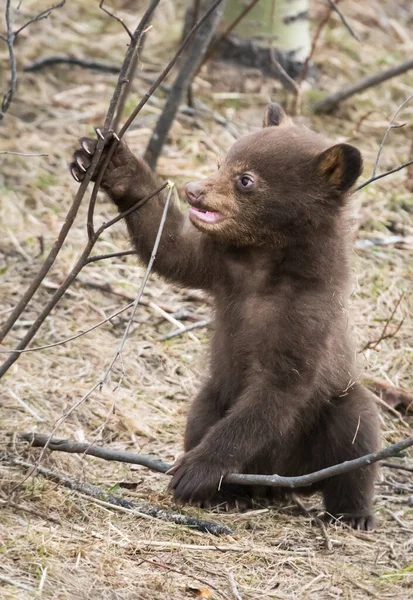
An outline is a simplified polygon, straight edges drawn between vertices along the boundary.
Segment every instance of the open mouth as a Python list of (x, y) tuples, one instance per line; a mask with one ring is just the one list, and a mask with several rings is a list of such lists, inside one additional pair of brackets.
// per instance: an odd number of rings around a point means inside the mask
[(211, 224), (219, 222), (223, 217), (222, 213), (215, 211), (210, 211), (197, 207), (191, 206), (189, 212), (191, 217), (195, 217), (198, 220)]

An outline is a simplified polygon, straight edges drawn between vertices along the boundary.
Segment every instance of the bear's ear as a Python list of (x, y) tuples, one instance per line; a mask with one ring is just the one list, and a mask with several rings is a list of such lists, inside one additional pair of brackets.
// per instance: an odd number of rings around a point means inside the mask
[(359, 150), (348, 144), (342, 143), (333, 146), (326, 150), (316, 157), (316, 169), (319, 175), (333, 187), (337, 189), (342, 193), (348, 191), (354, 184), (362, 172), (363, 168), (363, 162)]
[(282, 108), (278, 103), (269, 103), (266, 108), (263, 121), (263, 127), (276, 126), (283, 124), (289, 124), (291, 121)]

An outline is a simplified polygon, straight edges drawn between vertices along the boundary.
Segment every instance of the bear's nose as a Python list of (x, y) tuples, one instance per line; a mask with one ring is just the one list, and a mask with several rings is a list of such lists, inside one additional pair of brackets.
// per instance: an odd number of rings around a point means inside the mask
[(191, 204), (198, 203), (202, 198), (204, 194), (203, 186), (197, 182), (190, 182), (185, 186), (185, 190), (188, 201)]

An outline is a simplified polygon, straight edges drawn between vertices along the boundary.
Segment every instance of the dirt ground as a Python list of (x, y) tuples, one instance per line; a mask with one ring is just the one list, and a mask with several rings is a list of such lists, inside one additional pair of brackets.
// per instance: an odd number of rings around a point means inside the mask
[[(378, 483), (375, 508), (379, 528), (373, 533), (359, 533), (337, 526), (327, 528), (328, 542), (313, 518), (322, 507), (318, 496), (303, 501), (311, 513), (305, 514), (293, 503), (235, 515), (174, 506), (166, 491), (167, 477), (141, 468), (83, 456), (46, 452), (41, 464), (78, 481), (91, 483), (120, 497), (224, 524), (234, 533), (219, 537), (153, 518), (115, 509), (39, 475), (23, 479), (28, 468), (10, 463), (12, 457), (34, 463), (40, 452), (17, 439), (18, 431), (51, 432), (57, 419), (74, 405), (106, 370), (124, 330), (127, 312), (72, 342), (21, 356), (1, 382), (0, 449), (0, 598), (144, 600), (199, 597), (218, 599), (358, 600), (368, 598), (406, 600), (413, 597), (413, 473), (383, 466)], [(1, 293), (0, 320), (4, 320), (39, 268), (63, 222), (77, 187), (66, 170), (79, 136), (93, 134), (93, 126), (102, 123), (117, 76), (61, 64), (28, 74), (22, 69), (41, 57), (66, 54), (121, 64), (128, 38), (120, 25), (99, 10), (97, 1), (68, 0), (66, 6), (24, 31), (15, 46), (19, 81), (17, 97), (0, 127), (0, 150), (45, 153), (47, 157), (0, 156), (0, 271)], [(148, 454), (173, 462), (181, 453), (185, 416), (205, 369), (210, 328), (204, 327), (164, 341), (163, 336), (183, 325), (212, 317), (212, 306), (205, 296), (167, 284), (152, 275), (144, 295), (146, 305), (139, 308), (123, 354), (124, 375), (118, 362), (108, 383), (75, 409), (56, 431), (56, 436), (102, 444), (113, 449)], [(413, 389), (412, 354), (413, 325), (412, 308), (413, 204), (405, 170), (370, 185), (351, 198), (358, 231), (353, 255), (354, 283), (351, 305), (362, 378), (374, 376), (406, 389)], [(312, 116), (310, 102), (350, 81), (405, 60), (413, 51), (413, 10), (410, 0), (345, 0), (340, 5), (362, 40), (355, 41), (335, 15), (323, 33), (315, 57), (320, 76), (316, 86), (304, 94), (302, 122), (338, 141), (348, 141), (361, 149), (365, 162), (364, 179), (370, 177), (382, 136), (398, 105), (413, 92), (413, 71), (349, 99), (331, 116)], [(288, 101), (279, 84), (256, 73), (214, 63), (200, 72), (193, 90), (210, 112), (197, 116), (179, 115), (159, 163), (159, 172), (182, 188), (185, 182), (207, 176), (237, 136), (259, 127), (267, 100)], [(133, 300), (144, 272), (133, 257), (93, 263), (87, 266), (40, 330), (33, 346), (57, 342), (97, 323)], [(180, 3), (163, 0), (156, 14), (136, 80), (124, 114), (128, 115), (171, 55), (179, 35)], [(3, 346), (12, 349), (76, 261), (86, 240), (86, 198), (57, 262)], [(413, 105), (408, 104), (396, 121), (406, 126), (392, 130), (383, 149), (379, 169), (386, 171), (412, 158)], [(166, 94), (158, 89), (126, 137), (136, 153), (143, 151)], [(383, 445), (412, 435), (413, 417), (381, 407)], [(130, 248), (122, 222), (102, 236), (95, 253), (107, 253)], [(111, 2), (132, 28), (147, 3)], [(0, 85), (4, 93), (9, 69), (6, 44), (0, 42)], [(24, 1), (19, 21), (49, 5), (48, 1)], [(97, 206), (99, 223), (117, 214), (102, 195)], [(314, 23), (318, 22), (327, 2), (313, 2)], [(402, 461), (412, 465), (412, 454)]]

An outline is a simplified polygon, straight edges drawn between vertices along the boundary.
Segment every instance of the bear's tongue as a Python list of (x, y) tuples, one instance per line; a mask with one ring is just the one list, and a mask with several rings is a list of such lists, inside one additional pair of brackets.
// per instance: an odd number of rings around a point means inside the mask
[(193, 205), (190, 209), (190, 213), (198, 219), (208, 223), (215, 223), (221, 219), (221, 214), (217, 211), (209, 211), (199, 208), (193, 207)]

